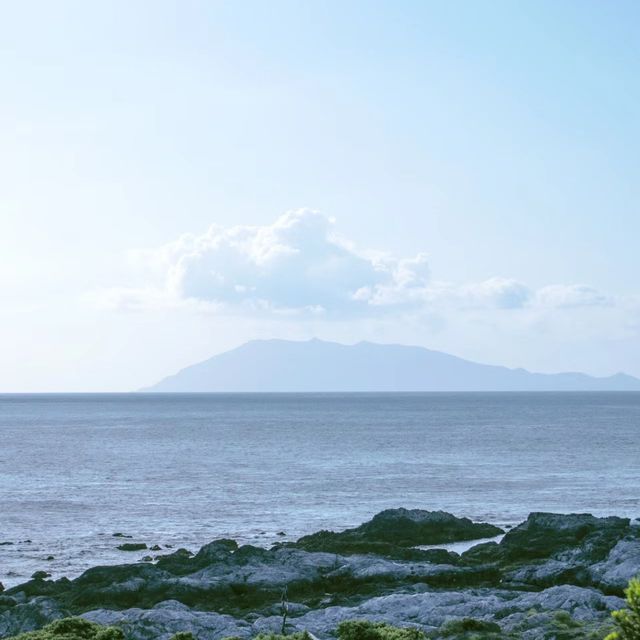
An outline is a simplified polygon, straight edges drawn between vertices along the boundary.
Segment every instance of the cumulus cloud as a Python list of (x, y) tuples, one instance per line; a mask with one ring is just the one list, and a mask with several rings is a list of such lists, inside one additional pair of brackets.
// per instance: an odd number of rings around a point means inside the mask
[(202, 235), (188, 234), (169, 244), (157, 249), (136, 252), (136, 258), (164, 274), (159, 291), (154, 293), (148, 289), (119, 289), (105, 292), (105, 300), (114, 306), (120, 298), (126, 306), (144, 305), (144, 300), (188, 301), (282, 313), (296, 311), (314, 313), (349, 313), (371, 306), (403, 305), (415, 303), (416, 291), (424, 290), (427, 285), (429, 272), (426, 258), (423, 254), (407, 259), (396, 259), (385, 254), (360, 252), (334, 232), (333, 220), (315, 211), (303, 209), (286, 213), (271, 225), (259, 226), (211, 227)]
[(426, 253), (404, 258), (360, 249), (335, 233), (334, 220), (316, 211), (303, 209), (285, 213), (271, 225), (222, 227), (214, 225), (202, 234), (187, 234), (159, 248), (137, 251), (134, 255), (137, 264), (145, 266), (153, 277), (141, 287), (118, 287), (94, 295), (104, 307), (132, 310), (183, 305), (220, 313), (237, 311), (277, 315), (305, 315), (329, 318), (357, 315), (376, 315), (393, 312), (432, 313), (442, 309), (485, 309), (503, 313), (528, 308), (564, 308), (588, 305), (592, 306), (609, 304), (607, 298), (587, 285), (550, 285), (536, 291), (513, 279), (498, 276), (475, 283), (451, 284), (432, 280)]

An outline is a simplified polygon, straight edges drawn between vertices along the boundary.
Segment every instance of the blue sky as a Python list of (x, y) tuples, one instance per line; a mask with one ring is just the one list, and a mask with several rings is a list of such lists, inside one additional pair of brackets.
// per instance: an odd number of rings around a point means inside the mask
[(128, 389), (146, 385), (178, 368), (254, 337), (319, 337), (349, 342), (365, 339), (421, 344), (474, 359), (546, 371), (580, 369), (601, 375), (623, 370), (640, 376), (640, 270), (637, 256), (640, 148), (640, 7), (634, 2), (234, 2), (25, 2), (0, 4), (0, 261), (2, 390)]

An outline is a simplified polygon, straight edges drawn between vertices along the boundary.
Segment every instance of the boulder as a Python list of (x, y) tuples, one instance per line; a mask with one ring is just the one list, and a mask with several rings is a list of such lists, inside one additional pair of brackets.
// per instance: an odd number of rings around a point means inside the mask
[(117, 546), (117, 549), (121, 551), (127, 551), (127, 552), (144, 550), (148, 549), (146, 543), (124, 543)]
[(14, 598), (10, 597), (11, 596), (0, 595), (0, 610), (10, 608), (17, 605), (18, 601)]
[(56, 601), (50, 598), (36, 597), (22, 604), (18, 603), (10, 607), (0, 611), (0, 639), (29, 631), (36, 630), (53, 621), (67, 616), (68, 612)]
[(121, 627), (129, 640), (169, 640), (176, 632), (190, 632), (199, 640), (216, 640), (229, 637), (249, 638), (252, 634), (250, 624), (227, 615), (222, 615), (214, 612), (196, 611), (176, 601), (164, 601), (149, 609), (134, 608), (117, 611), (101, 609), (88, 612), (82, 615), (85, 619), (104, 625)]
[(606, 559), (589, 567), (588, 572), (592, 583), (607, 593), (621, 595), (631, 579), (640, 575), (640, 537), (629, 537), (619, 541), (611, 550)]
[(483, 523), (475, 523), (467, 518), (459, 518), (443, 511), (410, 510), (401, 508), (387, 510), (378, 514), (371, 520), (355, 528), (339, 532), (323, 531), (300, 538), (293, 546), (310, 551), (325, 551), (345, 554), (360, 553), (373, 553), (408, 559), (412, 556), (418, 560), (420, 551), (411, 549), (408, 554), (406, 549), (422, 545), (430, 545), (492, 537), (504, 532), (494, 525)]
[(47, 572), (42, 570), (38, 570), (32, 574), (31, 578), (35, 580), (43, 580), (51, 576), (51, 574)]
[(598, 518), (588, 514), (571, 514), (567, 515), (550, 513), (534, 512), (529, 515), (526, 521), (506, 533), (500, 544), (507, 558), (514, 560), (527, 560), (535, 558), (546, 558), (560, 551), (580, 546), (586, 560), (595, 561), (603, 559), (614, 545), (630, 531), (630, 520), (626, 518), (612, 517)]

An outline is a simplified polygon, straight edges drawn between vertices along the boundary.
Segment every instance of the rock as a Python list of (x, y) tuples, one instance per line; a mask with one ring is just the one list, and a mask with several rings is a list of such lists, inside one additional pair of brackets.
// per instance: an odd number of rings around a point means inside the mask
[(117, 549), (123, 551), (128, 551), (126, 552), (133, 551), (146, 550), (148, 546), (144, 543), (124, 543), (117, 546)]
[(280, 600), (282, 588), (288, 586), (290, 598), (299, 600), (303, 604), (320, 602), (329, 591), (338, 600), (351, 598), (360, 589), (370, 596), (386, 592), (393, 587), (417, 582), (437, 586), (496, 584), (500, 575), (495, 569), (483, 567), (457, 567), (453, 564), (427, 562), (395, 561), (373, 556), (312, 553), (289, 547), (268, 550), (248, 545), (238, 548), (234, 541), (219, 540), (204, 546), (195, 556), (185, 550), (160, 558), (156, 564), (140, 563), (90, 569), (73, 581), (46, 582), (35, 580), (15, 588), (10, 595), (21, 590), (29, 596), (54, 596), (76, 612), (94, 608), (116, 607), (121, 608), (150, 607), (166, 599), (178, 600), (190, 606), (212, 608), (225, 612), (242, 612), (267, 607)]
[(504, 559), (505, 555), (504, 547), (502, 547), (496, 542), (486, 542), (474, 546), (461, 554), (462, 561), (466, 564), (474, 565), (492, 563), (497, 563)]
[(252, 626), (248, 623), (220, 613), (193, 610), (176, 601), (164, 601), (149, 609), (132, 608), (121, 611), (114, 611), (101, 609), (84, 613), (82, 617), (99, 624), (120, 626), (129, 640), (167, 640), (177, 632), (190, 632), (199, 640), (216, 640), (228, 637), (248, 638), (252, 636)]
[(0, 582), (0, 593), (2, 593), (3, 592), (5, 588), (2, 582)]
[(192, 552), (186, 549), (179, 549), (170, 554), (162, 556), (158, 559), (158, 566), (171, 572), (177, 575), (184, 575), (195, 572), (211, 564), (226, 560), (230, 555), (238, 550), (238, 546), (235, 541), (227, 539), (220, 539), (207, 544), (202, 547), (195, 556)]
[[(311, 610), (309, 606), (301, 603), (293, 602), (289, 601), (287, 606), (288, 610), (288, 616), (298, 616), (306, 613)], [(279, 602), (272, 605), (272, 606), (266, 609), (266, 613), (268, 614), (281, 616), (282, 614), (281, 609), (283, 605)], [(253, 620), (259, 619), (262, 616), (256, 615)]]
[(156, 544), (154, 544), (151, 548), (150, 546), (150, 550), (155, 551), (159, 551), (162, 549), (160, 545)]
[(492, 537), (504, 532), (491, 524), (473, 522), (467, 518), (458, 518), (448, 513), (440, 511), (433, 512), (420, 510), (390, 509), (377, 514), (373, 519), (356, 528), (337, 533), (328, 531), (322, 531), (299, 539), (294, 546), (311, 551), (325, 551), (345, 554), (354, 553), (374, 553), (396, 557), (407, 557), (406, 547), (412, 547)]
[(112, 537), (123, 538), (131, 538), (134, 536), (129, 535), (125, 535), (125, 534), (121, 532), (117, 532), (112, 534)]
[(0, 638), (16, 635), (21, 633), (38, 629), (52, 621), (67, 616), (68, 612), (63, 608), (54, 600), (49, 598), (37, 597), (24, 604), (19, 603), (1, 612), (0, 613)]
[(443, 587), (467, 586), (476, 585), (480, 583), (497, 583), (499, 579), (499, 573), (491, 568), (479, 567), (475, 568), (454, 566), (449, 564), (434, 564), (427, 562), (394, 561), (383, 558), (375, 558), (355, 555), (341, 558), (341, 566), (325, 576), (328, 584), (339, 578), (352, 583), (356, 581), (384, 585), (389, 585), (394, 583), (407, 584), (418, 582), (427, 585)]
[(571, 514), (567, 515), (536, 512), (529, 515), (526, 521), (506, 533), (500, 544), (507, 557), (511, 559), (524, 560), (549, 557), (553, 554), (572, 547), (580, 546), (592, 561), (603, 559), (616, 542), (629, 532), (630, 519), (614, 517), (597, 518), (589, 514)]
[(51, 576), (51, 574), (45, 571), (40, 570), (35, 572), (34, 572), (31, 577), (32, 579), (37, 580), (43, 580)]
[[(340, 533), (323, 532), (305, 537), (310, 550), (297, 543), (279, 543), (269, 550), (224, 539), (205, 544), (195, 555), (184, 548), (158, 558), (156, 565), (145, 562), (91, 568), (76, 579), (45, 580), (40, 577), (8, 590), (0, 603), (0, 628), (27, 628), (37, 620), (49, 621), (39, 614), (49, 606), (53, 615), (86, 614), (88, 619), (105, 624), (120, 624), (129, 640), (163, 640), (177, 631), (191, 632), (200, 640), (216, 640), (225, 636), (252, 637), (262, 631), (280, 631), (279, 607), (282, 590), (287, 587), (290, 604), (289, 630), (305, 629), (329, 639), (340, 621), (356, 617), (418, 627), (434, 634), (445, 622), (467, 618), (479, 621), (476, 626), (494, 630), (498, 623), (504, 632), (525, 640), (562, 636), (562, 625), (585, 624), (585, 635), (608, 618), (610, 609), (623, 606), (622, 600), (613, 596), (640, 567), (640, 532), (623, 519), (579, 515), (531, 514), (527, 521), (510, 531), (499, 544), (492, 542), (475, 545), (460, 556), (442, 549), (419, 550), (406, 545), (416, 539), (489, 533), (480, 525), (439, 512), (395, 510), (384, 512), (363, 526)], [(344, 553), (313, 550), (313, 547), (343, 548)]]
[(640, 575), (640, 538), (633, 537), (620, 540), (611, 550), (606, 559), (589, 567), (588, 571), (592, 583), (606, 592), (621, 595), (631, 579)]
[(68, 605), (75, 613), (92, 608), (108, 607), (127, 608), (143, 602), (148, 607), (166, 598), (164, 594), (170, 587), (175, 577), (152, 564), (146, 563), (134, 563), (136, 564), (96, 567), (88, 570), (76, 579), (65, 584), (55, 583), (59, 588), (56, 596)]
[(565, 584), (578, 584), (585, 587), (590, 584), (583, 566), (579, 563), (558, 560), (553, 558), (539, 563), (529, 564), (504, 572), (504, 583), (513, 588), (528, 588), (535, 587), (542, 588)]
[(191, 566), (198, 569), (206, 566), (210, 564), (226, 560), (230, 554), (238, 551), (238, 545), (234, 540), (226, 539), (219, 539), (205, 545), (200, 549), (191, 562)]
[(55, 560), (55, 557), (53, 555), (49, 555), (44, 559), (47, 561), (51, 561)]
[[(472, 618), (489, 622), (497, 622), (506, 632), (534, 630), (531, 638), (546, 637), (541, 631), (551, 624), (553, 614), (559, 610), (568, 611), (575, 619), (601, 622), (608, 619), (611, 610), (618, 608), (624, 603), (620, 598), (603, 596), (594, 590), (570, 586), (561, 586), (534, 593), (522, 593), (496, 590), (434, 591), (410, 594), (405, 593), (373, 598), (353, 607), (332, 607), (311, 611), (290, 621), (293, 629), (297, 631), (307, 630), (321, 637), (332, 637), (339, 622), (351, 619), (365, 619), (385, 622), (398, 626), (416, 626), (426, 632), (434, 632), (451, 619)], [(257, 620), (253, 626), (260, 630), (276, 630), (278, 617)], [(532, 610), (544, 614), (534, 621), (529, 618)]]
[(190, 563), (193, 553), (187, 549), (181, 548), (174, 552), (160, 557), (157, 562), (157, 566), (178, 575), (183, 575), (189, 572), (191, 567)]

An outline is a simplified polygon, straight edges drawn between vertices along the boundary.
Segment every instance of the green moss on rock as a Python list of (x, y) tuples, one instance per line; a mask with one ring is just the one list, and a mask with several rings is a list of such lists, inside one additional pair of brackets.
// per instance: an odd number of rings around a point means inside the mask
[(342, 640), (425, 640), (425, 634), (419, 629), (412, 627), (395, 627), (386, 623), (363, 620), (351, 620), (340, 623), (337, 630), (339, 639)]
[(96, 624), (82, 618), (74, 617), (57, 620), (36, 631), (27, 632), (14, 637), (8, 640), (124, 640), (124, 636), (121, 630), (115, 627), (107, 627)]

